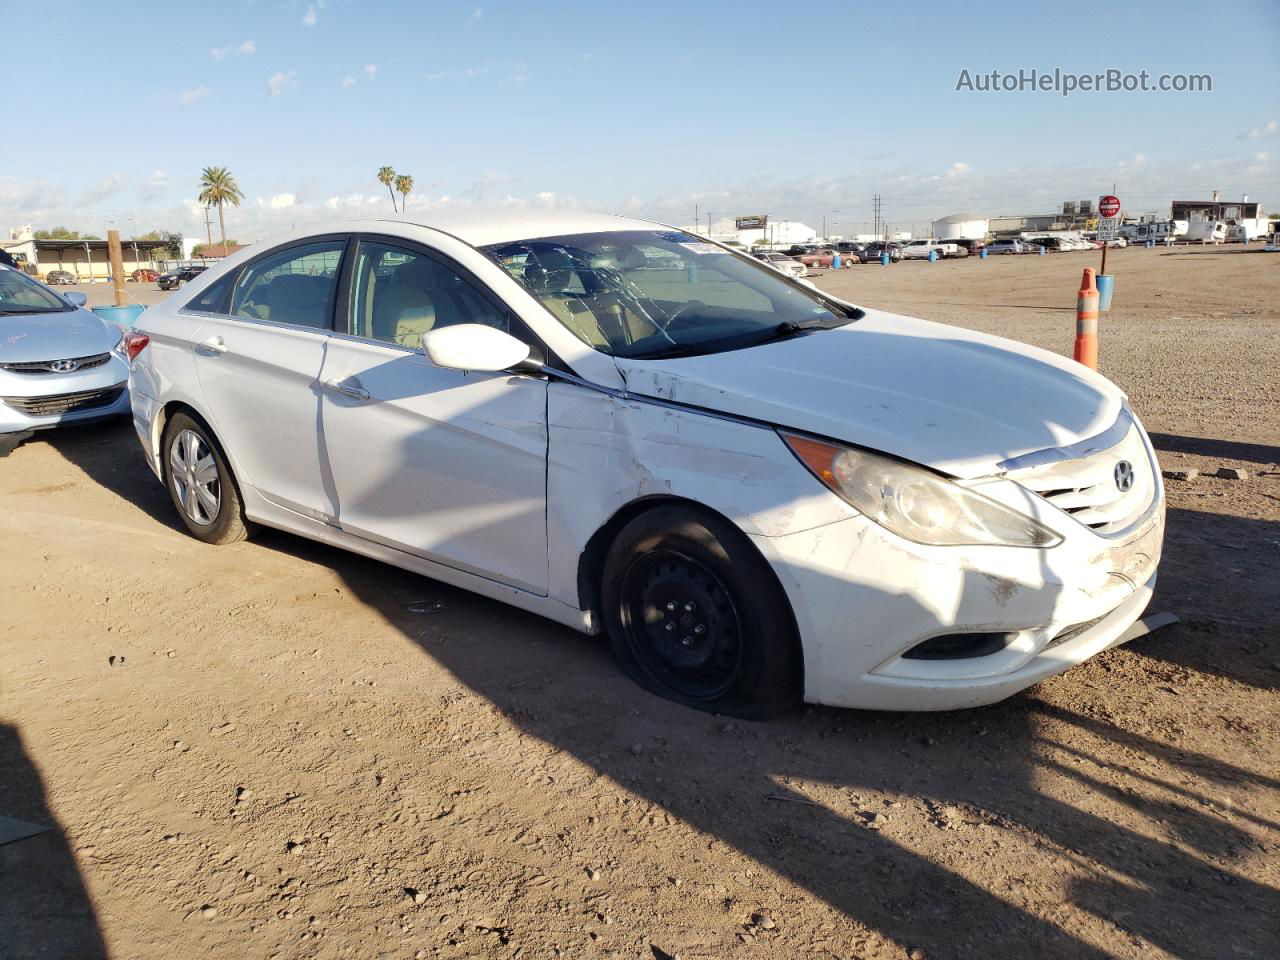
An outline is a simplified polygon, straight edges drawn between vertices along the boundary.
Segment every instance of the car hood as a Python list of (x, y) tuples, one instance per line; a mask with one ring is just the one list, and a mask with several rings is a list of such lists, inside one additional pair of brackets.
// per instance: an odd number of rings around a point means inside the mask
[(87, 310), (77, 309), (72, 311), (48, 314), (0, 315), (0, 362), (28, 362), (89, 356), (106, 352), (113, 348), (120, 338), (120, 329)]
[(757, 347), (699, 357), (658, 360), (615, 359), (629, 392), (754, 419), (891, 454), (962, 479), (1000, 473), (1003, 460), (1088, 439), (1110, 427), (1121, 413), (1126, 396), (1105, 378), (1070, 360), (1020, 343), (956, 327), (869, 310), (861, 321)]

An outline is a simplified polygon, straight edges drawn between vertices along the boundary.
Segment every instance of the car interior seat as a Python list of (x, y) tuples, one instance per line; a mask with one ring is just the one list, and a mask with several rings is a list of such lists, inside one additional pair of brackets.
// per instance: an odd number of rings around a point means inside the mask
[(421, 337), (437, 324), (436, 299), (431, 295), (436, 285), (436, 267), (427, 257), (415, 257), (396, 268), (389, 278), (375, 282), (373, 303), (372, 334), (377, 339), (415, 348), (420, 346)]
[(565, 326), (591, 346), (611, 348), (610, 340), (600, 326), (583, 295), (570, 289), (576, 279), (573, 261), (564, 251), (550, 249), (530, 256), (524, 269), (524, 281)]

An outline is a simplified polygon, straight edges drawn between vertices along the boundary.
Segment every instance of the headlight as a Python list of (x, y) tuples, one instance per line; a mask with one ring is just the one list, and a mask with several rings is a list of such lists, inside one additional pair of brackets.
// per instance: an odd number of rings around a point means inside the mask
[(781, 435), (793, 452), (827, 487), (874, 522), (903, 538), (926, 545), (996, 545), (1050, 547), (1062, 541), (1060, 537), (1037, 521), (922, 468), (848, 447), (785, 433)]
[(128, 356), (125, 347), (125, 330), (120, 327), (120, 337), (112, 348), (111, 353), (123, 360), (128, 361)]

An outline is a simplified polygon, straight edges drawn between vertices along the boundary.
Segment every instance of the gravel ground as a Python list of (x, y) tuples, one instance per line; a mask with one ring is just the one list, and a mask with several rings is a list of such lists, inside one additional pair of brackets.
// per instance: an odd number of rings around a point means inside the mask
[[(723, 720), (654, 700), (619, 676), (604, 645), (488, 600), (277, 532), (232, 547), (209, 548), (185, 536), (126, 424), (37, 435), (0, 460), (0, 591), (0, 815), (51, 826), (45, 834), (0, 847), (0, 958), (322, 957), (933, 958), (1275, 958), (1280, 938), (1280, 754), (1277, 750), (1280, 580), (1280, 258), (1233, 248), (1116, 251), (1117, 306), (1102, 324), (1102, 369), (1129, 392), (1169, 468), (1200, 470), (1197, 480), (1169, 482), (1169, 528), (1155, 610), (1174, 610), (1183, 620), (996, 706), (956, 714), (900, 715), (813, 708), (768, 725)], [(816, 282), (862, 303), (978, 328), (1069, 353), (1079, 272), (1093, 256), (1062, 255), (850, 268)], [(1247, 481), (1210, 477), (1222, 466), (1248, 471)]]

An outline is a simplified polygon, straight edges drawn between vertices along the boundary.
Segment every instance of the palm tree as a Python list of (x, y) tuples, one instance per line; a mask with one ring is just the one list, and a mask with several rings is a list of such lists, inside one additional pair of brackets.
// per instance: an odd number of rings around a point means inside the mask
[(404, 212), (407, 205), (407, 197), (414, 185), (414, 180), (412, 176), (406, 175), (397, 175), (395, 179), (395, 188), (401, 195), (401, 212)]
[(380, 182), (388, 188), (393, 204), (393, 210), (397, 209), (395, 195), (393, 188), (393, 183), (396, 179), (396, 174), (393, 167), (389, 166), (383, 166), (378, 169), (377, 177)]
[(206, 206), (216, 206), (218, 211), (222, 250), (224, 257), (227, 251), (227, 243), (223, 210), (225, 203), (238, 207), (243, 198), (243, 194), (234, 178), (226, 167), (207, 167), (202, 170), (200, 185), (201, 189), (197, 199)]

